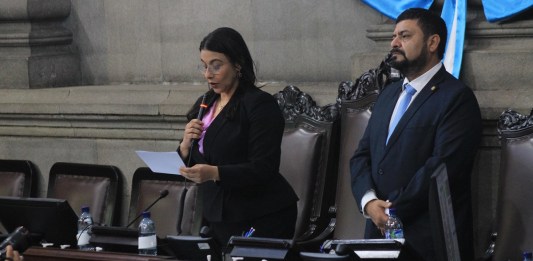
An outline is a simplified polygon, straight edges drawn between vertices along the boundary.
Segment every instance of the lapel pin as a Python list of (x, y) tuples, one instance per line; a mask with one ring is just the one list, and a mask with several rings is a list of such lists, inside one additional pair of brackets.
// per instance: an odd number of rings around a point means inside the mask
[(437, 88), (436, 86), (432, 86), (431, 89), (432, 92), (434, 92), (438, 89)]

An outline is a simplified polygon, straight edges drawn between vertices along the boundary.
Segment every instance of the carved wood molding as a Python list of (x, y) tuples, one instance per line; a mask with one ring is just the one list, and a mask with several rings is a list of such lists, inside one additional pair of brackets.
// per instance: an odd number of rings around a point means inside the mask
[(529, 130), (533, 131), (533, 108), (529, 115), (524, 115), (511, 109), (507, 109), (500, 115), (498, 123), (498, 131), (500, 135), (510, 133), (515, 133), (520, 134), (524, 131)]
[(297, 86), (290, 85), (274, 95), (283, 114), (286, 121), (294, 121), (299, 115), (303, 115), (309, 117), (314, 120), (324, 122), (324, 121), (331, 122), (335, 121), (340, 116), (338, 103), (321, 106), (316, 105), (316, 103), (310, 95), (301, 91)]
[(385, 86), (393, 81), (399, 80), (401, 76), (398, 71), (393, 70), (388, 62), (391, 56), (389, 52), (377, 68), (371, 69), (364, 73), (354, 82), (348, 81), (344, 81), (340, 83), (338, 90), (337, 103), (341, 103), (342, 101), (357, 100), (362, 98), (371, 94), (379, 94)]

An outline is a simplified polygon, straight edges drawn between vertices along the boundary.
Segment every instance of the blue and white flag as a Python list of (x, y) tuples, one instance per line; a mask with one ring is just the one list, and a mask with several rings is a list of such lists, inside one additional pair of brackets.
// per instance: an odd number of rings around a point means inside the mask
[(533, 7), (533, 0), (482, 0), (484, 11), (486, 17), (489, 22), (495, 22), (507, 19), (512, 17), (528, 9)]
[[(458, 78), (461, 66), (464, 44), (466, 21), (466, 10), (467, 0), (445, 0), (441, 16), (447, 24), (448, 36), (447, 45), (443, 62), (448, 72)], [(486, 18), (489, 22), (493, 22), (508, 19), (524, 11), (533, 7), (533, 0), (482, 0)], [(390, 18), (394, 20), (406, 9), (415, 7), (427, 9), (431, 6), (434, 0), (398, 0), (394, 1), (386, 0), (360, 0)]]
[(446, 48), (443, 62), (447, 71), (459, 79), (459, 76), (463, 54), (466, 23), (466, 1), (462, 0), (445, 0), (441, 16), (447, 25), (448, 36)]
[(394, 20), (405, 10), (411, 8), (420, 8), (429, 9), (434, 0), (397, 0), (393, 1), (389, 0), (363, 0), (361, 1), (375, 9), (381, 13)]
[[(463, 50), (466, 22), (466, 0), (445, 0), (441, 16), (447, 25), (448, 35), (447, 45), (443, 62), (448, 72), (449, 72), (458, 78), (461, 66)], [(429, 9), (434, 0), (405, 0), (395, 1), (391, 5), (391, 1), (383, 0), (361, 0), (378, 11), (392, 19), (396, 19), (402, 12), (409, 8), (420, 8)]]

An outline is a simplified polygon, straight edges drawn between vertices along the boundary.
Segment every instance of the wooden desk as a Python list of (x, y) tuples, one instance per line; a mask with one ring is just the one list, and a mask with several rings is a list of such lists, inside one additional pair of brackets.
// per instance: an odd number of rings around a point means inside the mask
[(23, 253), (24, 261), (73, 261), (77, 260), (120, 261), (159, 261), (172, 259), (171, 257), (165, 256), (148, 256), (126, 253), (107, 252), (103, 251), (102, 252), (90, 251), (82, 251), (74, 249), (66, 249), (64, 250), (56, 248), (31, 247)]

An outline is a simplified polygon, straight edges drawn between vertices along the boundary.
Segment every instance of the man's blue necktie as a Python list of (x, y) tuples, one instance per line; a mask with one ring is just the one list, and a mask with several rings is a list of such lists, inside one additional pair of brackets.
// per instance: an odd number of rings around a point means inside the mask
[(415, 90), (411, 85), (407, 84), (406, 83), (404, 90), (405, 94), (400, 101), (397, 112), (396, 112), (395, 116), (391, 121), (389, 126), (389, 130), (387, 140), (387, 144), (388, 142), (390, 137), (407, 108), (413, 96), (416, 92), (416, 88)]

